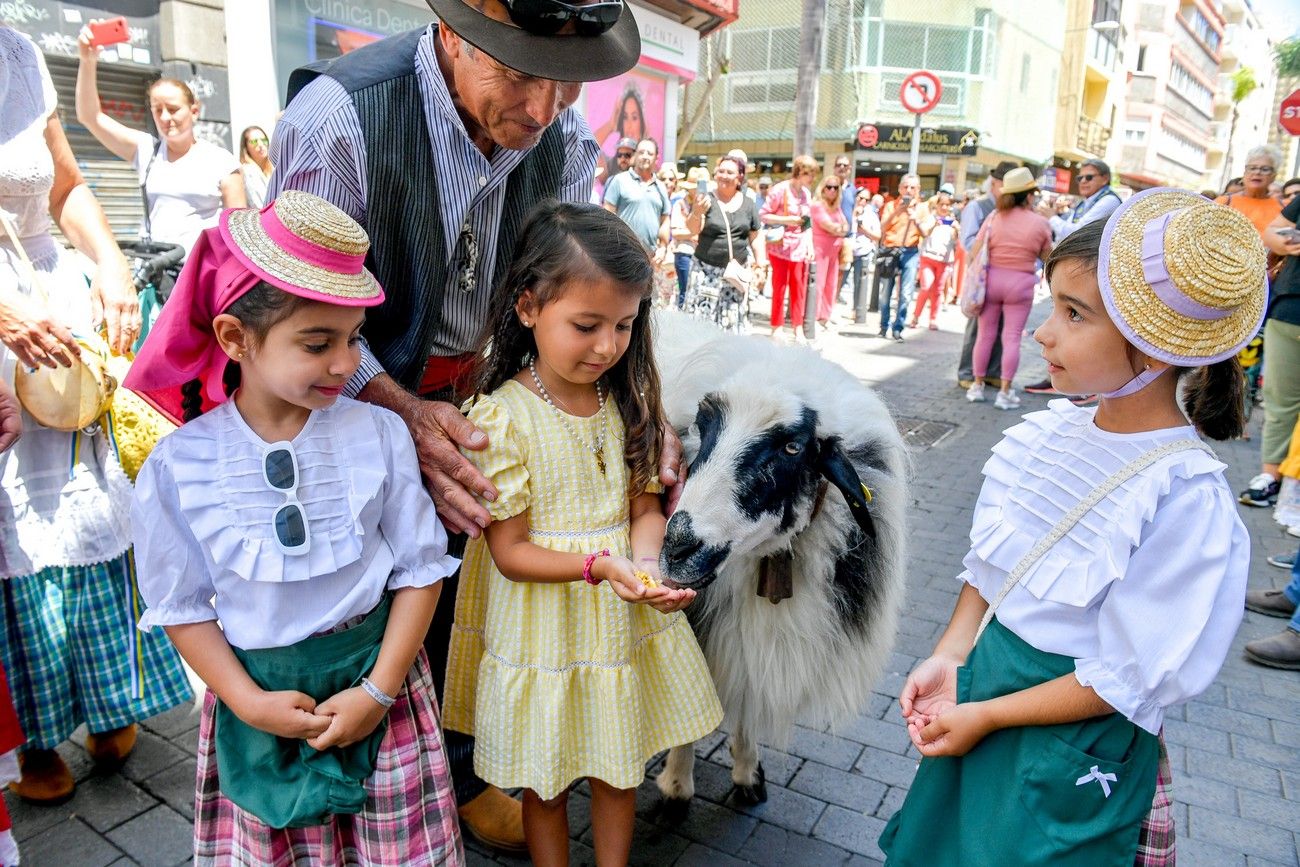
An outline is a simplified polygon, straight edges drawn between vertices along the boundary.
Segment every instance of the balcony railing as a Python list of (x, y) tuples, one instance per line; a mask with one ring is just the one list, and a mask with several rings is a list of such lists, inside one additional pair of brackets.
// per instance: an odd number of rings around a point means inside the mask
[(1080, 150), (1100, 157), (1104, 155), (1112, 131), (1106, 126), (1084, 115), (1080, 115), (1078, 121), (1077, 145)]

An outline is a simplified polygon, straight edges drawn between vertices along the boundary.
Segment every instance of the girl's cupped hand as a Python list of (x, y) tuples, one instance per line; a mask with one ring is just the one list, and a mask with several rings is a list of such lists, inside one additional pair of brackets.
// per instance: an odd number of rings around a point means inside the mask
[(914, 722), (923, 727), (940, 715), (957, 706), (957, 670), (960, 662), (953, 657), (936, 654), (919, 663), (907, 678), (899, 699), (901, 712), (910, 727)]
[(319, 751), (334, 747), (346, 747), (369, 736), (383, 719), (389, 710), (381, 705), (361, 687), (353, 687), (336, 694), (317, 706), (316, 712), (329, 718), (329, 727), (317, 736), (307, 738), (308, 745)]
[(648, 604), (664, 613), (670, 613), (686, 607), (695, 599), (695, 591), (687, 589), (675, 589), (664, 586), (656, 565), (645, 563), (646, 570), (653, 578), (658, 586), (648, 587), (636, 576), (637, 568), (629, 559), (621, 557), (600, 557), (593, 564), (593, 575), (607, 581), (615, 593), (627, 603)]
[(971, 750), (995, 728), (983, 702), (970, 702), (957, 705), (924, 723), (925, 714), (908, 721), (908, 733), (917, 749), (926, 757), (949, 756), (962, 756)]
[(325, 732), (331, 723), (329, 716), (322, 714), (313, 698), (301, 692), (286, 690), (282, 691), (260, 691), (237, 708), (232, 705), (232, 709), (247, 724), (257, 729), (282, 737), (297, 739), (313, 738)]

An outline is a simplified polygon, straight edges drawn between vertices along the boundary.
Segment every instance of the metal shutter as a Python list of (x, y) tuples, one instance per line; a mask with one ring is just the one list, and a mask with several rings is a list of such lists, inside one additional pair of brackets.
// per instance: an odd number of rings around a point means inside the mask
[[(78, 59), (46, 54), (46, 59), (58, 96), (60, 114), (70, 145), (85, 179), (105, 212), (114, 235), (121, 240), (137, 239), (142, 215), (142, 206), (138, 178), (130, 163), (119, 159), (102, 146), (85, 127), (77, 121), (75, 109), (75, 88)], [(129, 66), (100, 62), (98, 69), (99, 91), (102, 104), (112, 116), (130, 128), (155, 133), (145, 95), (146, 86), (158, 73), (146, 67)]]

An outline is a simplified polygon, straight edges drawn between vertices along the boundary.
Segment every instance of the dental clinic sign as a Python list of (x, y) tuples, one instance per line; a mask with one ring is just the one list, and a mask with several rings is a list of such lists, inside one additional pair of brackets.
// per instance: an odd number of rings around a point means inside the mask
[(691, 81), (696, 77), (699, 59), (699, 33), (693, 29), (640, 5), (632, 5), (632, 11), (637, 22), (642, 44), (640, 63), (644, 66), (678, 76), (684, 81)]

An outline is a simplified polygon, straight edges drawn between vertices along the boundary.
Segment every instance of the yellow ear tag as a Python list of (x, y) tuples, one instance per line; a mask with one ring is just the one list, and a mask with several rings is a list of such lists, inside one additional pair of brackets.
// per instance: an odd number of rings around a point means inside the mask
[(869, 504), (873, 501), (873, 495), (871, 491), (865, 483), (861, 483), (861, 487), (866, 503)]

